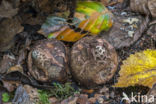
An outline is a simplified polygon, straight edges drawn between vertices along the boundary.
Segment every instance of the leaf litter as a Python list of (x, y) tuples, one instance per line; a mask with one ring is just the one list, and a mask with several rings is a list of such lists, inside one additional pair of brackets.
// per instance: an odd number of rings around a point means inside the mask
[[(63, 3), (63, 0), (60, 0), (62, 2), (59, 4), (59, 0), (57, 2), (58, 3), (54, 9), (49, 5), (53, 5), (53, 3), (49, 4), (46, 8), (45, 6), (46, 2), (49, 2), (49, 0), (45, 0), (45, 3), (44, 1), (40, 4), (38, 5), (39, 2), (34, 0), (30, 3), (29, 0), (23, 0), (21, 1), (25, 4), (23, 6), (21, 3), (19, 7), (18, 0), (15, 0), (17, 4), (13, 6), (12, 7), (11, 2), (5, 1), (5, 3), (8, 3), (10, 10), (1, 16), (0, 21), (0, 22), (3, 21), (2, 17), (12, 17), (16, 15), (18, 15), (23, 18), (22, 23), (24, 27), (24, 32), (29, 33), (22, 36), (27, 37), (29, 36), (30, 41), (31, 41), (27, 48), (21, 48), (26, 46), (24, 44), (22, 41), (27, 41), (24, 39), (19, 40), (15, 42), (19, 44), (19, 48), (14, 49), (16, 48), (14, 46), (10, 51), (15, 55), (16, 61), (14, 65), (12, 67), (10, 72), (4, 75), (0, 75), (0, 78), (1, 82), (8, 81), (12, 81), (14, 80), (17, 85), (20, 84), (28, 84), (32, 86), (40, 89), (41, 88), (50, 89), (54, 88), (50, 85), (51, 84), (45, 83), (44, 84), (33, 79), (28, 72), (26, 64), (27, 58), (27, 52), (29, 52), (31, 48), (30, 48), (33, 43), (37, 40), (44, 39), (41, 35), (36, 32), (40, 29), (36, 29), (41, 26), (41, 25), (45, 20), (48, 14), (54, 12), (56, 12), (58, 8), (67, 3), (67, 1), (65, 0), (65, 3)], [(149, 22), (152, 21), (147, 17), (150, 13), (154, 18), (155, 14), (153, 7), (154, 8), (154, 1), (150, 0), (148, 4), (148, 8), (150, 12), (145, 12), (146, 17), (137, 13), (134, 13), (130, 12), (131, 10), (122, 10), (118, 8), (119, 12), (117, 13), (115, 9), (116, 7), (114, 6), (121, 7), (121, 5), (119, 5), (125, 2), (121, 0), (118, 0), (120, 3), (112, 3), (112, 5), (107, 7), (112, 11), (112, 12), (115, 16), (115, 23), (110, 31), (115, 27), (117, 28), (117, 32), (113, 35), (109, 35), (108, 37), (104, 38), (109, 41), (117, 50), (119, 58), (119, 68), (121, 64), (120, 63), (130, 55), (135, 53), (139, 51), (142, 51), (148, 49), (154, 49), (156, 48), (155, 35), (155, 24), (149, 25), (149, 27), (146, 27)], [(64, 103), (85, 102), (99, 103), (101, 102), (106, 103), (110, 103), (108, 104), (115, 102), (119, 103), (121, 99), (120, 98), (122, 97), (121, 92), (111, 87), (114, 83), (114, 80), (117, 80), (116, 76), (118, 76), (118, 73), (115, 74), (115, 79), (110, 80), (109, 82), (94, 89), (92, 93), (90, 94), (86, 93), (83, 95), (81, 95), (84, 92), (80, 92), (81, 97), (80, 95), (75, 95), (64, 100)], [(108, 93), (104, 93), (100, 95), (96, 95), (100, 92), (97, 91), (103, 88), (105, 85), (104, 90), (108, 88), (109, 92)], [(143, 22), (145, 27), (142, 27), (142, 31), (141, 31), (136, 34), (136, 32), (140, 26), (140, 24)], [(144, 87), (138, 87), (142, 90), (138, 90), (136, 85), (134, 88), (136, 88), (138, 92), (139, 91), (147, 92), (148, 90), (143, 91)], [(3, 60), (2, 56), (7, 54), (2, 52), (0, 54), (0, 61), (3, 61)], [(23, 95), (21, 94), (23, 93), (19, 92), (15, 94), (15, 98), (21, 98), (17, 96), (18, 94)], [(71, 48), (72, 44), (73, 43), (68, 43), (64, 43)], [(77, 86), (80, 84), (78, 83), (73, 87), (79, 87), (83, 89), (83, 86)], [(108, 2), (111, 4), (112, 1), (117, 1), (117, 0), (107, 0), (106, 3)], [(58, 12), (60, 13), (66, 11), (66, 7), (60, 11)], [(104, 32), (100, 36), (104, 37), (108, 33)], [(20, 33), (17, 37), (19, 38), (24, 33)], [(124, 30), (118, 26), (122, 26), (125, 25), (124, 26)], [(23, 71), (19, 71), (20, 67), (22, 67)], [(35, 5), (30, 4), (36, 1)], [(155, 91), (154, 90), (154, 85), (153, 87), (151, 92)], [(101, 0), (104, 4), (106, 2), (102, 0)], [(31, 29), (27, 29), (28, 27), (32, 27)], [(124, 90), (125, 91), (130, 88), (129, 87)], [(4, 5), (4, 0), (2, 0), (3, 2), (1, 5), (3, 4)], [(144, 30), (148, 28), (147, 32)], [(115, 93), (115, 95), (113, 98), (113, 93)], [(117, 35), (121, 33), (123, 35)], [(5, 63), (6, 65), (7, 61), (4, 61)], [(5, 86), (6, 86), (10, 86), (6, 84)], [(58, 4), (61, 5), (61, 6), (58, 6)], [(142, 21), (144, 21), (145, 18), (145, 23)], [(2, 83), (1, 86), (4, 86)], [(12, 82), (8, 83), (12, 84)], [(14, 45), (17, 46), (17, 44)], [(71, 76), (68, 77), (71, 78)], [(23, 8), (22, 10), (20, 9)], [(34, 94), (29, 94), (32, 95)]]

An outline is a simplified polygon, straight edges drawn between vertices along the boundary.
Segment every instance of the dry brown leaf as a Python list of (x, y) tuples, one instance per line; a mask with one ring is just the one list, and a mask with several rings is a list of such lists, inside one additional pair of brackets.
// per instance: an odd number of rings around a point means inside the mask
[(156, 17), (156, 1), (154, 0), (131, 0), (130, 3), (130, 7), (132, 11), (138, 12), (148, 15), (150, 14), (154, 17)]
[(3, 85), (9, 92), (13, 92), (17, 87), (20, 83), (19, 81), (10, 81), (2, 80), (3, 84)]
[(150, 11), (152, 16), (155, 17), (156, 17), (156, 0), (149, 0), (148, 3), (148, 7)]
[(17, 14), (18, 10), (18, 8), (13, 8), (12, 4), (9, 2), (5, 0), (2, 0), (1, 4), (0, 5), (0, 17), (5, 17), (10, 18), (15, 15)]
[(119, 3), (123, 3), (124, 0), (118, 0)]
[(2, 19), (4, 20), (0, 21), (0, 51), (5, 51), (9, 49), (13, 46), (15, 42), (14, 42), (16, 34), (17, 34), (23, 31), (24, 27), (22, 27), (20, 22), (18, 18), (12, 18), (14, 19), (5, 18), (7, 19)]

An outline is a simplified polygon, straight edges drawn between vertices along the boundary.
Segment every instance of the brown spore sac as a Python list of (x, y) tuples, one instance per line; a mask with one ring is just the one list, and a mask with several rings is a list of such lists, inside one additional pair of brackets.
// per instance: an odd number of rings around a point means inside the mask
[(40, 40), (36, 42), (35, 43), (32, 48), (28, 56), (28, 66), (30, 74), (37, 80), (42, 82), (46, 82), (57, 81), (62, 82), (66, 80), (67, 78), (67, 76), (66, 71), (68, 67), (67, 62), (67, 50), (64, 44), (60, 41), (53, 39), (49, 40), (47, 39), (43, 39), (45, 40)]
[(96, 86), (100, 84), (103, 84), (110, 80), (113, 76), (116, 71), (118, 63), (118, 60), (116, 52), (112, 45), (111, 45), (103, 38), (95, 37), (89, 36), (91, 37), (86, 37), (80, 40), (73, 45), (71, 53), (70, 66), (71, 64), (71, 72), (76, 81), (77, 81), (82, 85), (86, 86), (87, 87), (92, 87)]

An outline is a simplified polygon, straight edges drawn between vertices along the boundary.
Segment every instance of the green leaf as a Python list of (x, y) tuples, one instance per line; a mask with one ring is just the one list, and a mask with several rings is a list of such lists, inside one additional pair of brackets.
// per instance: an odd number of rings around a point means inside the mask
[(87, 2), (82, 1), (84, 2), (78, 2), (76, 10), (76, 12), (85, 13), (85, 14), (90, 15), (94, 12), (102, 12), (105, 8), (105, 6), (98, 2), (91, 2), (85, 1)]
[(2, 96), (2, 101), (5, 103), (9, 101), (10, 97), (8, 93), (3, 93)]

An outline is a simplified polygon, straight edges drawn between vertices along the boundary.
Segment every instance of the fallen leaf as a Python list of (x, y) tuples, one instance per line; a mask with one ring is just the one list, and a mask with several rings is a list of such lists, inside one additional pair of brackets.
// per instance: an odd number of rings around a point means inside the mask
[(78, 2), (77, 5), (76, 12), (74, 15), (74, 17), (72, 23), (68, 23), (67, 24), (66, 19), (59, 17), (48, 17), (46, 22), (42, 25), (41, 30), (38, 32), (49, 38), (56, 38), (59, 40), (67, 41), (70, 42), (74, 42), (78, 40), (83, 37), (89, 33), (91, 33), (91, 35), (96, 35), (100, 33), (101, 31), (105, 30), (105, 31), (109, 30), (113, 23), (112, 17), (114, 16), (112, 14), (105, 6), (98, 2)]
[(20, 65), (17, 65), (10, 67), (7, 72), (7, 74), (10, 73), (18, 71), (19, 72), (23, 73), (23, 67)]
[(17, 87), (20, 83), (19, 81), (10, 81), (2, 80), (3, 84), (3, 85), (9, 92), (13, 92)]
[[(148, 98), (150, 98), (152, 96), (156, 96), (156, 83), (155, 83), (152, 88), (151, 88), (147, 94)], [(156, 100), (155, 98), (154, 101), (150, 104), (155, 104)], [(147, 104), (147, 103), (146, 102), (146, 104)]]
[(78, 99), (77, 98), (76, 104), (88, 104), (88, 95), (85, 94), (81, 94)]
[(55, 104), (59, 101), (58, 100), (56, 97), (53, 97), (49, 98), (49, 100), (50, 104)]
[(62, 101), (61, 102), (60, 104), (76, 104), (76, 102), (78, 98), (79, 97), (70, 97)]
[(148, 0), (148, 7), (152, 16), (155, 18), (156, 18), (156, 1), (154, 0)]
[(130, 3), (130, 7), (132, 11), (139, 12), (147, 15), (151, 14), (151, 16), (155, 18), (156, 16), (156, 1), (154, 0), (131, 0)]
[(106, 6), (109, 4), (110, 0), (101, 0), (102, 3)]
[(18, 8), (13, 8), (13, 5), (9, 2), (5, 0), (2, 0), (0, 7), (0, 17), (5, 17), (10, 18), (16, 15), (18, 11)]
[(0, 62), (0, 74), (5, 74), (8, 70), (8, 69), (16, 64), (16, 59), (14, 55), (12, 54), (5, 54), (4, 53), (3, 58)]
[(116, 12), (118, 15), (115, 14), (114, 24), (113, 25), (111, 29), (107, 32), (101, 33), (102, 37), (103, 37), (111, 43), (116, 49), (120, 49), (124, 47), (128, 47), (136, 42), (143, 34), (147, 27), (148, 21), (149, 23), (149, 18), (143, 19), (143, 17), (139, 15), (132, 16), (135, 15), (131, 12), (128, 12), (128, 15), (127, 13), (127, 12), (125, 12), (127, 15), (122, 15), (122, 13), (120, 12)]
[(91, 94), (95, 91), (92, 89), (88, 89), (90, 90), (86, 89), (82, 89), (82, 92), (85, 93)]
[[(149, 35), (153, 37), (153, 39), (156, 41), (156, 25), (153, 24), (153, 25), (150, 26), (150, 27), (148, 28), (147, 33)], [(156, 22), (156, 21), (155, 21)], [(155, 24), (156, 24), (156, 23)]]
[(78, 25), (78, 27), (82, 29), (83, 30), (88, 31), (95, 35), (99, 33), (104, 30), (106, 31), (111, 27), (113, 23), (112, 19), (113, 15), (104, 5), (99, 2), (78, 2), (76, 10), (76, 13), (74, 14), (79, 13), (84, 15), (85, 18), (79, 19), (81, 18), (75, 16), (75, 18), (82, 20), (81, 21)]
[(123, 65), (121, 67), (120, 73), (119, 71), (120, 76), (118, 80), (118, 83), (115, 84), (114, 87), (125, 87), (139, 85), (147, 86), (151, 88), (152, 88), (153, 84), (156, 83), (156, 50), (149, 50), (149, 49), (141, 52), (138, 52), (129, 56), (127, 59), (123, 61)]
[(25, 86), (19, 85), (17, 89), (16, 90), (15, 95), (12, 101), (13, 104), (36, 104), (39, 100), (39, 95), (37, 91), (38, 90), (28, 85), (23, 85)]
[(119, 3), (123, 3), (124, 0), (118, 0)]
[(59, 35), (54, 36), (56, 35), (54, 35), (51, 36), (51, 34), (52, 34), (58, 31), (58, 32), (62, 30), (59, 30), (63, 27), (66, 27), (67, 24), (66, 19), (65, 19), (61, 17), (51, 16), (47, 18), (45, 23), (43, 24), (42, 25), (41, 29), (37, 32), (41, 34), (42, 34), (46, 37), (51, 38), (55, 38)]
[(18, 17), (16, 17), (11, 19), (7, 18), (4, 18), (4, 19), (0, 21), (0, 28), (1, 26), (0, 31), (0, 51), (5, 51), (9, 49), (13, 46), (15, 42), (14, 42), (16, 34), (17, 34), (23, 31), (24, 27), (22, 26), (21, 25), (20, 21)]
[(154, 0), (130, 0), (130, 7), (132, 11), (137, 12), (148, 15), (152, 14), (151, 15), (154, 19), (156, 16), (156, 1)]
[[(147, 7), (148, 3), (148, 0), (130, 0), (130, 7), (132, 11), (141, 13), (145, 14), (149, 14), (148, 5)], [(139, 4), (139, 5), (138, 6), (138, 4)]]

